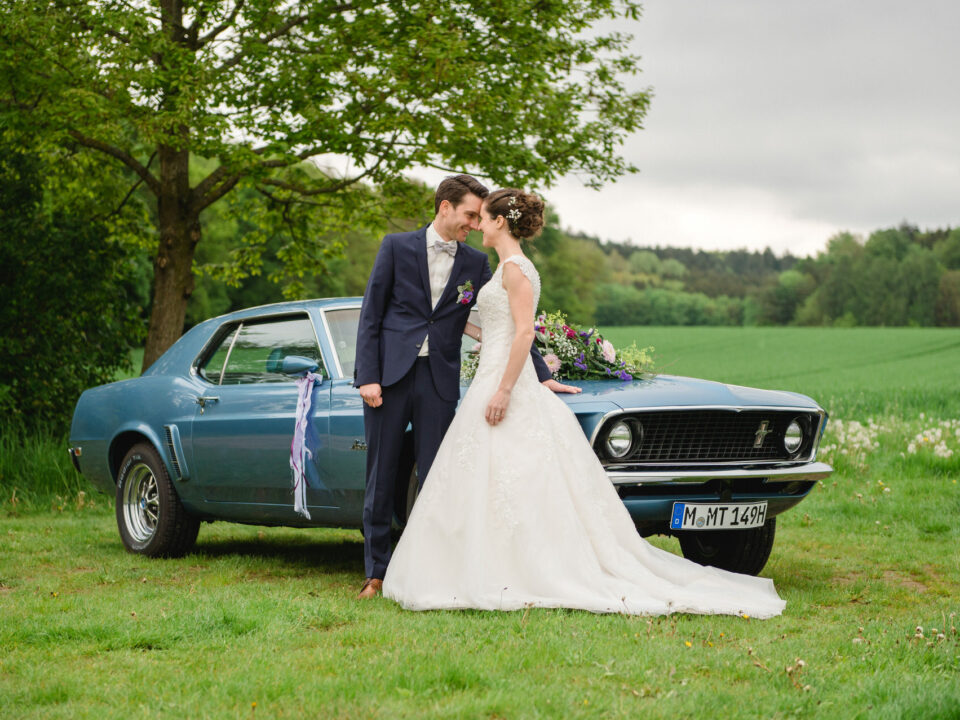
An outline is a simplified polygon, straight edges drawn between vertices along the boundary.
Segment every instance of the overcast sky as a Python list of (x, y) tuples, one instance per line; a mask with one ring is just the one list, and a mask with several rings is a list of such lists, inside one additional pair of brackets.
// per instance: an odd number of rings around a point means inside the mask
[(960, 225), (960, 3), (954, 1), (818, 0), (646, 0), (643, 19), (633, 27), (635, 51), (644, 57), (637, 87), (653, 86), (654, 96), (644, 129), (627, 141), (623, 154), (642, 171), (595, 192), (568, 178), (544, 194), (559, 212), (564, 227), (608, 239), (650, 246), (665, 245), (718, 249), (771, 247), (776, 253), (816, 254), (831, 235), (844, 229), (862, 233), (907, 221), (925, 228)]

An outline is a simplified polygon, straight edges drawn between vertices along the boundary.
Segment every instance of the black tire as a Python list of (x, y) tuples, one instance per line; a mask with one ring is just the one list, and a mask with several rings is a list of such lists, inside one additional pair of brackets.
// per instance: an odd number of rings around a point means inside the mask
[(177, 495), (165, 466), (155, 449), (149, 443), (138, 443), (128, 452), (123, 461), (118, 476), (116, 495), (116, 516), (120, 535), (124, 545), (130, 552), (151, 557), (181, 557), (193, 547), (199, 531), (199, 520), (186, 512)]
[(764, 567), (770, 555), (774, 543), (776, 528), (776, 518), (769, 518), (762, 527), (744, 530), (684, 531), (677, 534), (684, 557), (702, 565), (708, 565), (734, 572), (756, 576)]

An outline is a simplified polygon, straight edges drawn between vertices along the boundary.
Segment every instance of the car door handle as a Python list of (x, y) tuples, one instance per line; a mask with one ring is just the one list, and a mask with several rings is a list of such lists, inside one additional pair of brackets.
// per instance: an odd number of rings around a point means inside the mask
[(196, 398), (196, 402), (200, 407), (200, 413), (202, 416), (207, 403), (215, 403), (219, 401), (219, 396), (200, 396)]

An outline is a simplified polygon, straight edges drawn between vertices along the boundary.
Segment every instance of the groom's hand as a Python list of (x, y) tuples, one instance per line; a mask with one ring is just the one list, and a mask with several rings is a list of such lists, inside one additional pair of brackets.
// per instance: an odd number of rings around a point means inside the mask
[(382, 403), (382, 389), (380, 383), (371, 383), (357, 387), (365, 404), (373, 408), (379, 407)]
[(576, 394), (582, 392), (582, 388), (575, 386), (563, 384), (551, 378), (541, 383), (548, 389), (556, 393), (567, 393)]

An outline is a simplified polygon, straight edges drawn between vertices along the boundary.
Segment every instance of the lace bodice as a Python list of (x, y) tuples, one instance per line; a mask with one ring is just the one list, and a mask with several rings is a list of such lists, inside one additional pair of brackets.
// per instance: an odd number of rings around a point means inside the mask
[[(479, 313), (482, 330), (482, 339), (480, 359), (477, 375), (502, 371), (507, 360), (516, 330), (511, 311), (508, 294), (502, 284), (503, 269), (507, 263), (514, 263), (523, 273), (531, 283), (534, 295), (533, 309), (529, 321), (532, 326), (539, 299), (541, 287), (539, 275), (531, 260), (522, 255), (515, 255), (501, 261), (491, 279), (479, 291), (476, 305)], [(529, 363), (531, 371), (533, 363)]]

